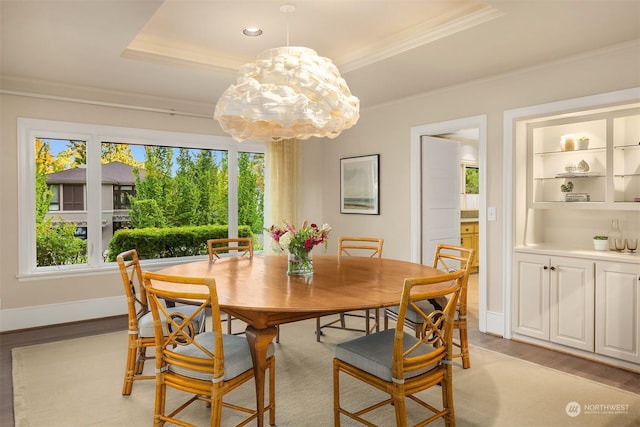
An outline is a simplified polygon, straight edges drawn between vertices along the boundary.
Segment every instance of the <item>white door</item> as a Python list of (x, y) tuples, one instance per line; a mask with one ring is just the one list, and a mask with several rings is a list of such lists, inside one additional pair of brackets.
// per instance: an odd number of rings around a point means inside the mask
[(428, 265), (432, 264), (436, 245), (440, 242), (460, 246), (460, 206), (461, 176), (459, 148), (460, 144), (456, 141), (422, 135), (421, 146), (421, 177), (422, 199), (421, 203), (422, 219), (422, 263)]

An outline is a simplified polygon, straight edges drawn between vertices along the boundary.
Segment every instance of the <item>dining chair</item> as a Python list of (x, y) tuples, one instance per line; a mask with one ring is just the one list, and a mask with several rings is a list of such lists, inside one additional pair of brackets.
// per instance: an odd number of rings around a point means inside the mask
[[(394, 405), (396, 426), (407, 426), (407, 415), (406, 398), (410, 399), (430, 411), (427, 417), (416, 425), (422, 426), (442, 417), (446, 426), (455, 426), (451, 359), (454, 311), (461, 291), (464, 271), (458, 271), (426, 277), (405, 279), (398, 312), (398, 322), (395, 329), (385, 330), (337, 344), (334, 351), (333, 368), (334, 402), (334, 426), (341, 426), (341, 414), (369, 426), (374, 425), (363, 418), (364, 414), (389, 404)], [(360, 409), (353, 408), (358, 404), (351, 397), (348, 410), (340, 405), (340, 376), (342, 372), (387, 394), (383, 400)], [(417, 337), (404, 332), (403, 322), (409, 307), (424, 320)], [(415, 394), (434, 386), (441, 386), (442, 404), (440, 408), (426, 402), (424, 395), (419, 397)], [(444, 308), (427, 313), (422, 311), (417, 302), (438, 297), (448, 298)], [(373, 394), (372, 400), (380, 400)], [(365, 398), (355, 397), (359, 402)]]
[[(156, 382), (154, 426), (162, 426), (165, 422), (185, 426), (193, 426), (182, 411), (196, 401), (204, 401), (211, 407), (210, 426), (221, 426), (223, 406), (247, 415), (239, 425), (244, 425), (257, 418), (258, 410), (223, 401), (226, 394), (255, 377), (253, 360), (247, 338), (243, 336), (223, 334), (215, 277), (190, 277), (166, 275), (144, 271), (143, 282), (147, 290), (155, 328)], [(269, 370), (269, 383), (268, 402), (264, 410), (269, 412), (269, 423), (275, 426), (275, 366), (274, 345), (270, 343), (267, 352), (267, 366)], [(161, 302), (167, 298), (192, 302), (195, 312), (169, 312)], [(167, 408), (167, 387), (189, 394), (186, 401), (175, 408)], [(194, 322), (199, 315), (204, 314), (207, 309), (211, 310), (211, 330), (200, 334), (193, 333), (197, 326)], [(165, 335), (160, 321), (167, 318), (166, 328), (169, 332)], [(177, 394), (169, 393), (172, 401), (180, 400)]]
[[(454, 330), (457, 330), (459, 334), (459, 341), (454, 339), (453, 345), (461, 350), (453, 355), (453, 357), (461, 357), (463, 368), (466, 369), (470, 367), (470, 360), (468, 340), (467, 309), (467, 293), (469, 276), (474, 262), (475, 250), (468, 248), (445, 244), (438, 244), (435, 252), (433, 266), (443, 271), (449, 271), (460, 269), (464, 271), (461, 294), (456, 309), (454, 320)], [(417, 335), (421, 326), (422, 318), (409, 309), (405, 317), (404, 322), (405, 326), (415, 330)], [(418, 304), (423, 311), (428, 312), (436, 309), (447, 303), (441, 299), (435, 299), (427, 301), (423, 301)], [(384, 330), (388, 329), (388, 322), (389, 318), (397, 320), (398, 306), (385, 308), (384, 315)]]
[[(356, 312), (340, 313), (337, 319), (321, 324), (321, 317), (316, 318), (316, 340), (320, 342), (320, 337), (323, 333), (321, 329), (330, 328), (347, 330), (369, 334), (374, 330), (379, 332), (379, 310), (375, 308), (373, 316), (371, 310), (367, 309), (360, 312)], [(373, 258), (381, 258), (384, 238), (362, 237), (340, 237), (338, 243), (338, 257), (345, 256), (365, 256)], [(347, 326), (346, 321), (348, 317), (363, 319), (365, 320), (365, 324), (364, 328), (352, 328)], [(372, 328), (371, 324), (372, 320), (374, 324)]]
[[(155, 345), (153, 318), (149, 306), (146, 291), (142, 283), (142, 273), (137, 250), (133, 249), (119, 254), (116, 259), (119, 267), (127, 301), (128, 317), (128, 346), (124, 380), (122, 395), (131, 395), (134, 380), (154, 379), (156, 375), (143, 375), (145, 361), (155, 357), (147, 355), (147, 349)], [(205, 318), (204, 312), (195, 319), (198, 333), (204, 332)], [(174, 307), (168, 307), (168, 311), (195, 312), (195, 307)]]
[(253, 258), (253, 241), (251, 237), (241, 237), (237, 238), (220, 238), (207, 240), (207, 245), (209, 258), (210, 262), (221, 258), (220, 253), (229, 253), (234, 252), (238, 254), (238, 256), (248, 256), (250, 259)]

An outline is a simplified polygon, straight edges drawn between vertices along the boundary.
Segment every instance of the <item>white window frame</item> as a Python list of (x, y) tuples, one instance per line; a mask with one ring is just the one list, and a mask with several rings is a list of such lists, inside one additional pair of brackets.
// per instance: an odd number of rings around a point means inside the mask
[[(260, 142), (236, 142), (231, 137), (89, 124), (26, 118), (17, 118), (18, 139), (18, 192), (21, 196), (18, 201), (19, 253), (18, 279), (26, 280), (30, 278), (71, 275), (93, 274), (115, 269), (115, 263), (104, 262), (101, 249), (101, 191), (86, 191), (88, 246), (88, 262), (84, 264), (40, 267), (36, 267), (35, 187), (35, 138), (69, 139), (86, 141), (87, 169), (86, 189), (101, 188), (100, 148), (102, 142), (114, 142), (131, 144), (221, 150), (228, 151), (229, 207), (229, 237), (238, 236), (237, 212), (238, 208), (237, 195), (237, 157), (239, 152), (265, 153), (265, 144)], [(148, 261), (147, 265), (184, 262), (189, 256), (178, 259), (161, 259)]]

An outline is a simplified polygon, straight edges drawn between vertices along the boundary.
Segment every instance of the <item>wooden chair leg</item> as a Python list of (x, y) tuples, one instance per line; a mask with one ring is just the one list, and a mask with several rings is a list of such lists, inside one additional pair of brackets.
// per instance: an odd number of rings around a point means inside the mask
[(317, 317), (316, 320), (316, 341), (319, 342), (320, 342), (321, 330), (320, 321), (320, 317)]
[(365, 311), (365, 335), (369, 335), (370, 333), (370, 311), (371, 310), (367, 309)]
[(136, 353), (135, 366), (134, 375), (140, 375), (143, 373), (145, 361), (146, 361), (147, 357), (146, 355), (147, 347), (138, 347)]
[(222, 400), (221, 396), (212, 396), (211, 414), (211, 418), (210, 427), (217, 427), (221, 425), (222, 413)]
[(133, 380), (134, 372), (136, 368), (136, 363), (137, 349), (130, 344), (127, 354), (127, 359), (126, 363), (124, 380), (122, 392), (122, 395), (130, 395), (132, 391)]
[(467, 369), (470, 368), (470, 358), (469, 353), (468, 336), (468, 332), (466, 324), (462, 324), (459, 330), (460, 340), (460, 344), (462, 357), (462, 361), (463, 369)]
[(445, 425), (447, 427), (455, 427), (456, 424), (455, 419), (452, 378), (451, 370), (449, 369), (448, 373), (446, 373), (441, 384), (443, 399), (443, 409), (447, 411), (447, 413), (444, 417)]
[(403, 391), (403, 395), (397, 394), (393, 396), (393, 401), (392, 403), (395, 409), (396, 422), (396, 426), (401, 427), (407, 427), (406, 401)]
[(334, 427), (340, 427), (340, 410), (339, 412), (340, 405), (340, 401), (339, 378), (339, 372), (336, 363), (334, 359), (333, 370), (333, 386), (334, 384), (333, 390), (334, 422)]

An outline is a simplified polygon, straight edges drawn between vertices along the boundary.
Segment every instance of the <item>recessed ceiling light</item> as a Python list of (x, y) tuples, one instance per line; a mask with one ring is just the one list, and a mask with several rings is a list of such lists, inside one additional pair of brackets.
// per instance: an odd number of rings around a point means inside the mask
[(262, 30), (258, 28), (254, 28), (248, 27), (250, 28), (244, 28), (242, 31), (243, 34), (250, 37), (256, 37), (261, 35), (262, 34)]

